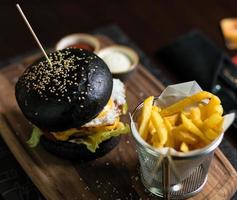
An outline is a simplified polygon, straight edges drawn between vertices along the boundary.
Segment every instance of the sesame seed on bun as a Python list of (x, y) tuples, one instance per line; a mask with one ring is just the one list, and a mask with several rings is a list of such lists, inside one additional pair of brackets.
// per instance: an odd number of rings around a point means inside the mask
[(93, 53), (85, 50), (73, 48), (68, 48), (49, 54), (52, 65), (50, 65), (44, 57), (38, 60), (27, 68), (16, 84), (16, 88), (15, 93), (18, 104), (26, 118), (42, 130), (53, 131), (63, 131), (72, 128), (78, 128), (91, 120), (97, 116), (107, 103), (111, 95), (113, 84), (111, 73), (103, 60)]

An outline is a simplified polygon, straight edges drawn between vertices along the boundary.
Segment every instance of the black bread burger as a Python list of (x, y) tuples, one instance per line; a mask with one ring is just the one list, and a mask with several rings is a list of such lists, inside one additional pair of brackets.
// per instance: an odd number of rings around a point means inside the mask
[(120, 115), (126, 112), (125, 88), (122, 82), (116, 79), (112, 79), (111, 74), (106, 64), (97, 56), (91, 52), (85, 50), (73, 48), (68, 48), (49, 54), (52, 65), (44, 58), (39, 59), (33, 64), (27, 68), (16, 84), (15, 93), (18, 104), (23, 113), (28, 120), (34, 124), (34, 128), (30, 139), (28, 142), (31, 147), (36, 146), (40, 139), (41, 144), (50, 152), (62, 157), (69, 159), (88, 160), (94, 159), (103, 155), (115, 147), (119, 140), (119, 136), (129, 131), (128, 125), (124, 125), (120, 120)]

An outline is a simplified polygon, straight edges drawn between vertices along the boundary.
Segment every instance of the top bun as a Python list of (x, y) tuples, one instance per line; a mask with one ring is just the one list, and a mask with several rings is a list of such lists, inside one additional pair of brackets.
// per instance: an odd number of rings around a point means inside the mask
[(107, 103), (111, 95), (113, 83), (111, 74), (106, 64), (98, 56), (91, 52), (85, 50), (72, 48), (68, 48), (49, 54), (49, 58), (51, 61), (52, 67), (45, 58), (41, 58), (27, 68), (16, 84), (16, 88), (15, 93), (18, 104), (26, 118), (41, 129), (49, 131), (63, 131), (70, 128), (78, 128), (91, 120), (97, 116)]

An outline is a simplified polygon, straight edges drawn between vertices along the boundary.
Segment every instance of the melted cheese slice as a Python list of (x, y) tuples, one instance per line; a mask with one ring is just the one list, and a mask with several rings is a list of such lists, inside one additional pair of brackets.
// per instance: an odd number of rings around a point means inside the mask
[[(102, 125), (104, 124), (97, 126), (83, 127), (80, 129), (72, 128), (65, 131), (59, 132), (51, 132), (57, 140), (63, 141), (67, 141), (69, 138), (71, 136), (76, 133), (86, 131), (84, 132), (98, 133), (96, 132), (110, 131), (116, 129), (119, 123), (120, 119), (119, 117), (116, 117), (114, 123), (110, 125)], [(109, 112), (109, 111), (113, 109), (114, 107), (115, 106), (112, 98), (110, 98), (108, 102), (102, 111), (95, 119), (101, 119), (106, 116)]]
[[(71, 135), (72, 135), (79, 132), (80, 131), (84, 132), (83, 131), (83, 129), (79, 130), (81, 129), (71, 128), (73, 129), (69, 129), (65, 131), (59, 132), (52, 132), (52, 133), (57, 140), (63, 141), (67, 141)], [(109, 125), (96, 127), (84, 128), (87, 133), (88, 131), (94, 133), (98, 132), (109, 131), (113, 130), (117, 128), (119, 124), (119, 118), (116, 118), (116, 120), (114, 124), (113, 125)]]
[(102, 111), (103, 112), (99, 112), (101, 113), (95, 118), (101, 118), (105, 116), (108, 112), (109, 110), (113, 108), (114, 104), (113, 100), (112, 99), (111, 97), (108, 102)]
[(79, 129), (73, 128), (71, 129), (69, 129), (65, 131), (59, 132), (51, 132), (56, 139), (61, 141), (65, 141), (69, 139), (69, 137), (79, 131), (77, 130)]

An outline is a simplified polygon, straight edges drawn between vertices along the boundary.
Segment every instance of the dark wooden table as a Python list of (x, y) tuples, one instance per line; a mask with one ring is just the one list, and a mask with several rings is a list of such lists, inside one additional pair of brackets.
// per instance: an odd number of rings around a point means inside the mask
[[(221, 31), (220, 32), (219, 22), (222, 18), (229, 17), (237, 17), (236, 6), (237, 4), (235, 0), (211, 0), (207, 1), (201, 0), (183, 0), (175, 1), (153, 0), (145, 0), (141, 1), (137, 0), (122, 0), (118, 1), (112, 0), (99, 0), (101, 1), (89, 0), (85, 1), (81, 0), (52, 0), (48, 1), (38, 0), (0, 0), (0, 7), (0, 66), (4, 65), (13, 57), (34, 51), (37, 46), (17, 11), (15, 5), (18, 1), (24, 11), (38, 36), (44, 46), (53, 46), (61, 37), (74, 32), (89, 32), (99, 27), (113, 23), (117, 24), (151, 59), (155, 63), (156, 63), (169, 78), (179, 80), (172, 72), (164, 66), (160, 65), (156, 56), (157, 50), (172, 41), (177, 37), (193, 29), (200, 29), (219, 47), (225, 51), (231, 56), (235, 55), (237, 51), (230, 51), (226, 49)], [(236, 131), (232, 130), (229, 135), (233, 144), (237, 147)]]

